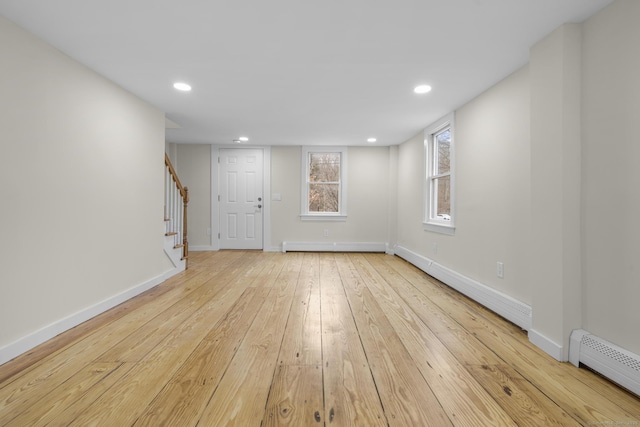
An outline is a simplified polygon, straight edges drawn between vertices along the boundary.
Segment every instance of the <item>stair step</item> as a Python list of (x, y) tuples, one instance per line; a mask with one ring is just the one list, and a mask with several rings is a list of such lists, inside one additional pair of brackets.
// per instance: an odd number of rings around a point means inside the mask
[(179, 234), (176, 232), (169, 232), (165, 233), (165, 236), (173, 236)]

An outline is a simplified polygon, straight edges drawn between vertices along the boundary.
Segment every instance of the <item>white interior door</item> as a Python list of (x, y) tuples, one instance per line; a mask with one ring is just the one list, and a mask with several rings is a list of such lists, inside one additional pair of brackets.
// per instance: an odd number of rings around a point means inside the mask
[(220, 149), (219, 165), (220, 225), (220, 249), (263, 249), (263, 153), (261, 149), (237, 148), (239, 149)]

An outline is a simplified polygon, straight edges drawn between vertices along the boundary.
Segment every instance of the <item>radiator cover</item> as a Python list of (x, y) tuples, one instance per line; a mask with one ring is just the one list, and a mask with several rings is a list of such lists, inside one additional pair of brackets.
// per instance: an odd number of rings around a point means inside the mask
[(581, 363), (585, 365), (634, 393), (640, 396), (640, 356), (622, 348), (584, 330), (579, 329), (572, 332), (570, 341), (569, 358), (571, 363), (579, 367)]

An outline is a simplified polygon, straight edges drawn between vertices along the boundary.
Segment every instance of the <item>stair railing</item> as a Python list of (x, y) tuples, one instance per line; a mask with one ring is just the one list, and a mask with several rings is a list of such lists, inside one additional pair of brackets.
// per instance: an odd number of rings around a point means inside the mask
[(182, 259), (185, 260), (185, 268), (188, 268), (188, 248), (189, 246), (187, 236), (187, 213), (189, 198), (189, 192), (188, 188), (182, 185), (172, 164), (167, 154), (165, 152), (165, 210), (166, 236), (174, 236), (174, 248), (182, 248)]

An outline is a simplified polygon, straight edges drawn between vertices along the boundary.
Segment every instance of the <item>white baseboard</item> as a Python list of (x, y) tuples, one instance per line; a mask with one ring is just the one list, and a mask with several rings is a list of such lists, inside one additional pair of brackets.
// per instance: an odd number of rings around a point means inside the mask
[[(213, 251), (219, 251), (220, 249), (216, 247), (203, 245), (193, 246), (189, 245), (189, 252)], [(264, 247), (263, 250), (265, 252), (282, 252), (282, 248), (279, 246), (270, 246), (268, 247)]]
[(0, 348), (0, 365), (30, 350), (52, 338), (130, 299), (154, 287), (183, 270), (184, 269), (174, 268), (148, 281), (126, 290), (103, 301), (81, 310), (73, 314), (52, 323), (12, 343)]
[(400, 257), (404, 259), (426, 273), (429, 274), (433, 261), (429, 260), (429, 259), (407, 249), (401, 246), (395, 246), (395, 254)]
[(379, 252), (384, 253), (387, 249), (387, 243), (351, 242), (282, 242), (282, 252), (295, 251), (328, 252)]
[(448, 285), (507, 319), (527, 331), (531, 329), (532, 315), (532, 310), (530, 306), (519, 301), (490, 287), (447, 268), (425, 257), (400, 246), (395, 246), (395, 254), (419, 268), (426, 273)]
[(548, 338), (537, 331), (533, 329), (528, 329), (528, 335), (529, 341), (535, 345), (549, 355), (558, 361), (562, 362), (567, 361), (563, 354), (564, 350), (563, 346), (556, 343)]

